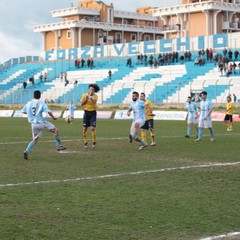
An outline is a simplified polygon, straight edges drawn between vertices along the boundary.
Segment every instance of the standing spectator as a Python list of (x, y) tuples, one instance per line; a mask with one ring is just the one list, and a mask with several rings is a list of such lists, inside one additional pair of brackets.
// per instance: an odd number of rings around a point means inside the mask
[(239, 53), (237, 50), (234, 52), (235, 61), (238, 61), (238, 57)]
[(110, 81), (112, 76), (112, 71), (110, 69), (108, 72), (108, 77)]
[(233, 121), (232, 117), (233, 113), (233, 105), (231, 99), (231, 98), (229, 95), (227, 98), (226, 110), (226, 114), (224, 120), (227, 126), (227, 131), (231, 131), (233, 130), (233, 126), (232, 121)]
[(214, 132), (212, 126), (212, 120), (211, 116), (212, 110), (212, 104), (207, 98), (207, 93), (208, 92), (204, 91), (201, 93), (201, 97), (202, 99), (200, 103), (200, 112), (198, 128), (198, 137), (195, 141), (194, 139), (195, 142), (200, 142), (202, 139), (202, 135), (204, 127), (205, 129), (208, 128), (210, 132), (211, 140), (213, 143), (214, 139)]
[(59, 137), (57, 128), (50, 122), (46, 121), (46, 120), (43, 116), (43, 112), (47, 113), (55, 120), (57, 119), (48, 108), (45, 102), (40, 100), (41, 96), (41, 92), (39, 90), (35, 90), (37, 91), (34, 91), (33, 99), (26, 104), (21, 111), (23, 113), (28, 115), (28, 120), (31, 125), (32, 129), (32, 133), (33, 139), (28, 145), (23, 155), (24, 159), (28, 160), (28, 154), (37, 143), (42, 134), (42, 131), (48, 131), (52, 133), (53, 133), (56, 145), (56, 150), (61, 151), (67, 149), (61, 145), (60, 137)]
[(26, 89), (27, 85), (27, 81), (25, 80), (23, 83), (23, 88)]
[(81, 62), (81, 66), (83, 69), (85, 65), (85, 61), (82, 57)]
[(234, 103), (238, 102), (237, 101), (237, 97), (234, 93), (233, 96)]
[(82, 95), (81, 101), (80, 101), (82, 106), (83, 106), (84, 111), (83, 122), (83, 129), (84, 147), (87, 148), (88, 146), (88, 140), (87, 133), (88, 127), (91, 127), (92, 133), (92, 147), (95, 148), (96, 146), (96, 129), (97, 111), (96, 113), (97, 107), (98, 95), (96, 94), (100, 89), (98, 85), (96, 84), (90, 84), (89, 87), (89, 92)]

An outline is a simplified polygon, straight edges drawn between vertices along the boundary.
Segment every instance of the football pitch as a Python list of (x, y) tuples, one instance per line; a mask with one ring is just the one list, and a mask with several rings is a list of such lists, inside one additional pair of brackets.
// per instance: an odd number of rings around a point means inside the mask
[[(137, 142), (129, 143), (128, 136), (131, 123), (129, 120), (97, 120), (97, 147), (84, 149), (82, 137), (82, 120), (75, 120), (73, 124), (68, 124), (62, 119), (53, 122), (59, 131), (62, 142), (68, 151), (60, 153), (55, 150), (55, 144), (50, 133), (44, 132), (42, 137), (29, 155), (29, 160), (23, 160), (23, 152), (31, 138), (31, 132), (30, 125), (26, 119), (8, 118), (0, 118), (0, 210), (1, 214), (0, 239), (33, 240), (45, 239), (62, 240), (173, 240), (221, 239), (240, 239), (240, 181), (240, 123), (235, 123), (233, 132), (227, 132), (224, 122), (214, 122), (215, 142), (211, 142), (208, 130), (204, 130), (203, 141), (199, 143), (194, 142), (195, 136), (194, 128), (190, 139), (183, 138), (186, 132), (186, 122), (180, 121), (155, 121), (156, 141), (157, 145), (139, 150)], [(87, 136), (91, 139), (90, 128)]]

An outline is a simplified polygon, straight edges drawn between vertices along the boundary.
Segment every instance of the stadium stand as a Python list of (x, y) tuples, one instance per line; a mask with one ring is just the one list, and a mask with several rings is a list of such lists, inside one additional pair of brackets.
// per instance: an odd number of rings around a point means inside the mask
[[(217, 103), (225, 102), (226, 96), (234, 93), (240, 97), (239, 78), (239, 72), (232, 74), (228, 77), (220, 74), (218, 67), (212, 62), (208, 62), (201, 66), (194, 64), (194, 61), (184, 62), (183, 64), (177, 63), (172, 63), (169, 65), (157, 66), (156, 68), (139, 64), (134, 57), (132, 68), (126, 65), (127, 58), (106, 58), (104, 59), (96, 59), (94, 62), (94, 67), (91, 69), (86, 66), (78, 68), (74, 67), (74, 61), (56, 61), (15, 64), (6, 68), (0, 72), (0, 103), (9, 104), (22, 104), (27, 102), (32, 96), (32, 92), (37, 89), (42, 91), (42, 98), (49, 102), (60, 103), (67, 103), (71, 101), (79, 102), (82, 94), (87, 91), (88, 84), (93, 83), (97, 83), (101, 88), (99, 95), (99, 103), (129, 103), (131, 100), (131, 93), (133, 90), (141, 92), (145, 92), (147, 98), (153, 102), (158, 103), (181, 103), (185, 102), (187, 96), (192, 92), (206, 90), (209, 94), (209, 99)], [(107, 74), (110, 68), (112, 73), (111, 79)], [(24, 90), (23, 81), (27, 81), (27, 86)], [(46, 79), (40, 78), (44, 74), (48, 75)], [(66, 74), (67, 83), (64, 77), (60, 76)], [(34, 78), (34, 83), (30, 80)]]

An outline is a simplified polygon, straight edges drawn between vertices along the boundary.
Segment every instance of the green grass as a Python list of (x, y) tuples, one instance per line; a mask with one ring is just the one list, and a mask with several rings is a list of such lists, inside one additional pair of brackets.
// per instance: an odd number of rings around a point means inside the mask
[[(193, 142), (194, 137), (185, 140), (186, 123), (177, 121), (155, 121), (157, 147), (149, 147), (139, 152), (137, 142), (129, 144), (128, 139), (130, 121), (120, 120), (98, 120), (97, 133), (98, 140), (96, 149), (84, 149), (82, 138), (82, 120), (77, 120), (71, 125), (66, 124), (63, 119), (53, 122), (58, 127), (62, 141), (70, 153), (61, 154), (56, 152), (54, 142), (50, 133), (44, 132), (42, 138), (29, 155), (29, 161), (23, 160), (23, 153), (31, 137), (31, 129), (26, 119), (10, 119), (0, 118), (1, 133), (0, 138), (0, 210), (1, 214), (0, 239), (33, 240), (44, 239), (95, 240), (118, 240), (199, 239), (208, 236), (240, 231), (240, 213), (239, 201), (240, 165), (218, 166), (183, 169), (177, 169), (180, 167), (240, 162), (239, 152), (240, 123), (235, 123), (233, 132), (226, 132), (226, 128), (223, 122), (214, 122), (214, 127), (216, 134), (216, 141), (212, 143), (207, 130), (204, 131), (203, 141), (199, 143)], [(27, 185), (3, 186), (10, 183), (30, 183)], [(71, 181), (62, 181), (66, 179), (73, 179)], [(33, 182), (46, 181), (38, 184)], [(164, 171), (160, 169), (169, 169)], [(106, 176), (101, 178), (97, 176)]]

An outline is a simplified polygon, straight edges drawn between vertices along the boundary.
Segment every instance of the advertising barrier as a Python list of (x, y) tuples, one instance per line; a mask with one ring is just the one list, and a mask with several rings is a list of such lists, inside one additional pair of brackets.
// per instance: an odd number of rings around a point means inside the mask
[[(112, 115), (112, 111), (97, 111), (97, 118), (100, 119), (110, 119)], [(78, 110), (74, 111), (74, 118), (77, 119), (82, 119), (84, 114), (84, 111), (82, 110)], [(66, 109), (63, 114), (63, 118), (66, 118), (68, 112)]]
[(11, 117), (13, 114), (13, 110), (0, 110), (0, 117)]
[[(187, 114), (187, 112), (183, 111), (153, 111), (153, 112), (155, 115), (154, 120), (186, 120)], [(131, 114), (128, 118), (127, 113), (128, 110), (117, 110), (115, 114), (114, 119), (131, 119), (133, 118), (133, 114), (131, 111)]]

